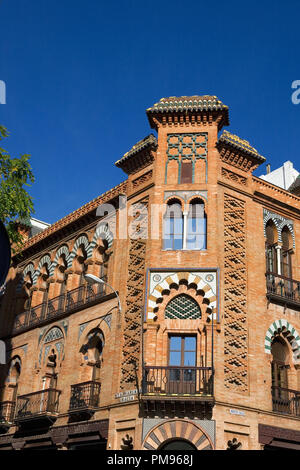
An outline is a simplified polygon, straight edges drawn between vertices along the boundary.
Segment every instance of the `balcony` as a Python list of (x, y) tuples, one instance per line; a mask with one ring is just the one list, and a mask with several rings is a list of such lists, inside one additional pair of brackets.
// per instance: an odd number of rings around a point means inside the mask
[(98, 408), (99, 404), (99, 399), (101, 383), (94, 381), (88, 381), (86, 382), (77, 384), (71, 386), (71, 394), (69, 406), (69, 415), (73, 415), (80, 416), (91, 415)]
[(11, 401), (3, 401), (5, 402), (0, 402), (0, 430), (6, 431), (5, 430), (7, 429), (13, 424), (15, 408), (15, 402)]
[(144, 369), (142, 389), (142, 400), (146, 406), (148, 412), (152, 407), (152, 411), (156, 411), (159, 403), (159, 409), (163, 409), (170, 404), (174, 411), (176, 407), (180, 407), (184, 412), (188, 406), (197, 407), (204, 405), (212, 406), (214, 401), (213, 390), (213, 371), (212, 367), (190, 367), (168, 366), (164, 367), (158, 366), (145, 366)]
[(59, 398), (61, 392), (53, 388), (31, 393), (26, 395), (18, 396), (16, 405), (15, 422), (19, 424), (30, 421), (30, 422), (38, 420), (48, 420), (53, 422), (56, 418), (58, 414), (58, 410)]
[(295, 308), (300, 309), (300, 282), (274, 273), (268, 272), (266, 273), (267, 293), (267, 298), (271, 301)]
[(273, 386), (272, 389), (272, 401), (273, 411), (280, 413), (292, 415), (300, 417), (300, 392), (290, 389)]
[(19, 333), (32, 328), (38, 325), (41, 325), (65, 315), (76, 311), (85, 306), (93, 305), (106, 296), (106, 288), (105, 284), (94, 284), (79, 287), (47, 301), (20, 314), (16, 317), (13, 329), (13, 334)]

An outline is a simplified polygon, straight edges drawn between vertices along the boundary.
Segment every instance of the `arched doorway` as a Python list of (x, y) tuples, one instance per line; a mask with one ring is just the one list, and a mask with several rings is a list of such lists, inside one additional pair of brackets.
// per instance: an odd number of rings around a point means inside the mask
[(142, 450), (191, 450), (213, 450), (213, 443), (209, 434), (197, 424), (195, 422), (185, 419), (172, 419), (170, 420), (163, 421), (153, 428), (149, 430), (142, 445)]
[(194, 451), (198, 449), (190, 442), (184, 439), (173, 439), (163, 444), (159, 449), (159, 450), (168, 451), (177, 450)]

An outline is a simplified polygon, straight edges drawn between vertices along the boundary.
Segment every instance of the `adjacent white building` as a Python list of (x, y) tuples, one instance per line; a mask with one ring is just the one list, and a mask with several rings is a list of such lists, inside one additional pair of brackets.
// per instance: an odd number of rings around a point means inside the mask
[(259, 176), (260, 178), (265, 180), (275, 185), (287, 190), (289, 189), (300, 173), (293, 167), (293, 163), (290, 161), (286, 161), (281, 167), (275, 170), (270, 171), (270, 167), (271, 166), (267, 165), (267, 174)]

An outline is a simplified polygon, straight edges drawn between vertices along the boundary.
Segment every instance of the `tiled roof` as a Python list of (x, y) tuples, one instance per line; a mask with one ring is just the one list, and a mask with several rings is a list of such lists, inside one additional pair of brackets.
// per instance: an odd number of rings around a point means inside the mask
[(121, 168), (125, 173), (129, 174), (146, 165), (150, 164), (153, 160), (153, 156), (149, 150), (155, 150), (157, 146), (157, 141), (156, 137), (152, 134), (151, 134), (146, 137), (138, 142), (119, 160), (114, 164), (119, 168)]
[(232, 146), (238, 150), (241, 150), (251, 155), (261, 162), (263, 162), (267, 159), (258, 153), (258, 152), (255, 148), (251, 146), (247, 140), (242, 139), (236, 135), (233, 134), (225, 130), (224, 130), (221, 136), (220, 137), (218, 142), (223, 143), (225, 143)]
[(157, 140), (155, 136), (152, 133), (146, 137), (135, 144), (128, 152), (124, 154), (122, 158), (116, 162), (115, 163), (116, 167), (121, 167), (121, 165), (131, 157), (141, 151), (149, 147), (156, 147), (157, 145)]
[(147, 109), (147, 114), (152, 113), (158, 113), (188, 111), (204, 111), (211, 110), (209, 111), (220, 110), (228, 110), (228, 106), (224, 105), (216, 96), (212, 96), (208, 95), (200, 96), (194, 95), (196, 96), (191, 96), (173, 97), (163, 98), (157, 103), (156, 103), (151, 107)]

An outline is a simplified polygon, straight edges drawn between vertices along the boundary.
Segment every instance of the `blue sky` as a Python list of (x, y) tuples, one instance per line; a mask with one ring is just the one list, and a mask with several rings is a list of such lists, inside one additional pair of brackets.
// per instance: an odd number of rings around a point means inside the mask
[[(248, 2), (232, 1), (124, 0), (110, 2), (99, 0), (0, 0), (0, 80), (5, 81), (7, 88), (7, 103), (0, 106), (0, 122), (12, 132), (4, 145), (13, 154), (29, 153), (36, 181), (30, 191), (34, 198), (36, 218), (52, 223), (125, 179), (126, 175), (113, 165), (131, 146), (151, 132), (144, 110), (163, 97), (202, 94), (216, 94), (230, 109), (230, 131), (246, 139), (265, 156), (273, 169), (290, 159), (300, 172), (299, 126), (300, 122), (300, 106), (292, 103), (292, 82), (300, 78), (299, 20), (300, 16), (300, 1), (275, 2), (263, 0)], [(256, 174), (265, 173), (265, 164)]]

